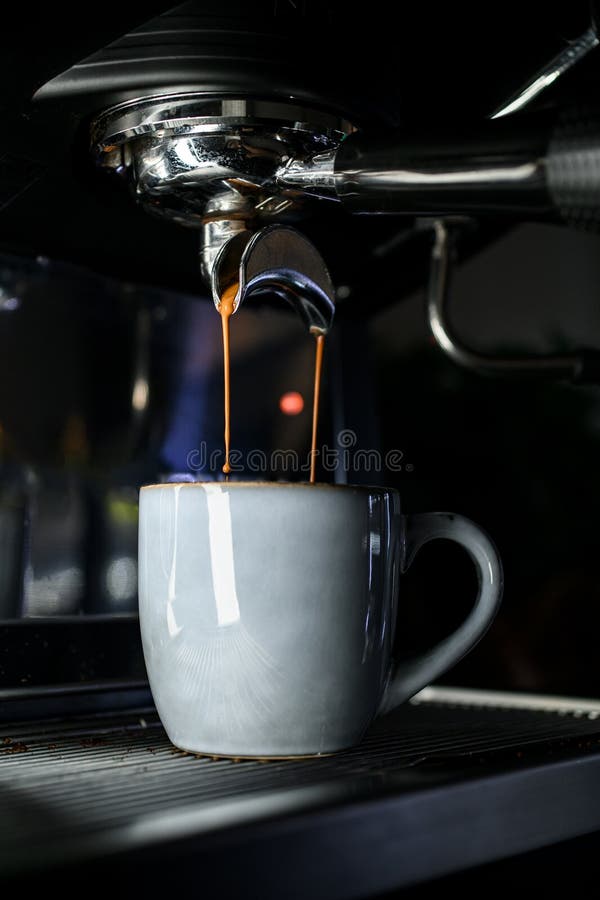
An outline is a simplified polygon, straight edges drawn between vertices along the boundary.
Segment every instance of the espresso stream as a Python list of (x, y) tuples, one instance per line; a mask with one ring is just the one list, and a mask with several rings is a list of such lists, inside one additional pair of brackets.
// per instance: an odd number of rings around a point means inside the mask
[[(223, 341), (224, 383), (224, 434), (225, 460), (222, 470), (227, 479), (231, 471), (230, 458), (230, 425), (231, 417), (230, 394), (230, 319), (234, 309), (234, 301), (238, 288), (238, 283), (234, 283), (226, 289), (222, 295), (218, 310), (221, 317)], [(313, 401), (311, 452), (310, 457), (310, 483), (314, 485), (316, 476), (317, 442), (318, 421), (320, 388), (325, 335), (315, 332), (316, 344)]]
[(224, 433), (225, 459), (222, 470), (227, 477), (231, 471), (230, 460), (230, 355), (230, 319), (234, 309), (234, 300), (239, 285), (235, 283), (226, 289), (222, 296), (218, 310), (221, 316), (223, 340), (224, 372)]
[(310, 465), (310, 483), (314, 485), (315, 481), (317, 454), (317, 436), (319, 405), (321, 374), (325, 337), (324, 334), (315, 333), (316, 345), (313, 400), (312, 431)]

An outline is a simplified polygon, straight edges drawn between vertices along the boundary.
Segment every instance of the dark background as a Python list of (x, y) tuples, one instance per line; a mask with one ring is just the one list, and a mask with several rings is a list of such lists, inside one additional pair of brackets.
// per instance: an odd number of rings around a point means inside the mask
[[(598, 515), (600, 488), (597, 465), (600, 448), (600, 388), (514, 379), (505, 381), (467, 372), (448, 360), (431, 343), (426, 326), (423, 293), (418, 293), (373, 319), (370, 332), (378, 381), (377, 407), (385, 448), (401, 448), (413, 470), (388, 477), (402, 489), (406, 510), (449, 509), (470, 516), (490, 533), (504, 561), (506, 585), (502, 610), (494, 626), (478, 648), (443, 680), (452, 683), (597, 696), (600, 672), (596, 643), (600, 591)], [(600, 238), (554, 226), (519, 226), (458, 270), (453, 284), (450, 316), (459, 336), (482, 352), (529, 354), (597, 346), (600, 329)], [(456, 620), (475, 589), (469, 563), (454, 547), (438, 545), (422, 550), (407, 577), (414, 619), (406, 613), (407, 641), (417, 619), (422, 635), (416, 643), (423, 646), (427, 629), (440, 630)]]

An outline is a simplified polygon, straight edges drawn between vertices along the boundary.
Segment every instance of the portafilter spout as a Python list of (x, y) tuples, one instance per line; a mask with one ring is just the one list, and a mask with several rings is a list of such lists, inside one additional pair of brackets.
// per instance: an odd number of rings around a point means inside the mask
[[(234, 313), (244, 299), (258, 296), (276, 296), (290, 303), (295, 309), (310, 332), (314, 334), (326, 334), (331, 327), (335, 309), (334, 290), (329, 273), (320, 254), (309, 240), (292, 227), (274, 224), (244, 239), (235, 235), (222, 249), (216, 259), (212, 271), (211, 287), (214, 304), (218, 307), (225, 290), (237, 281), (238, 287), (233, 304)], [(241, 251), (236, 272), (233, 267), (233, 257)]]

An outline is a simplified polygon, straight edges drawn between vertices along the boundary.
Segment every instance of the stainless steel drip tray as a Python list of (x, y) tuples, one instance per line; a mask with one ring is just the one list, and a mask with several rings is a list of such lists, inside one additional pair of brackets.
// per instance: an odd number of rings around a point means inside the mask
[[(600, 829), (600, 702), (444, 688), (428, 688), (396, 713), (379, 721), (358, 747), (330, 757), (270, 762), (220, 760), (181, 753), (169, 743), (154, 711), (2, 726), (0, 737), (0, 873), (6, 880), (62, 877), (65, 869), (105, 874), (113, 867), (124, 873), (143, 870), (147, 877), (175, 857), (180, 879), (189, 867), (202, 872), (203, 884), (218, 886), (227, 896), (294, 897), (364, 897)], [(235, 866), (226, 862), (235, 848)]]

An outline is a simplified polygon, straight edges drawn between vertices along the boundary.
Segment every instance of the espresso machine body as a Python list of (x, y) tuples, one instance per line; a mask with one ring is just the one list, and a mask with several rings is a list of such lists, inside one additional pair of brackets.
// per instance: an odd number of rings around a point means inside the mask
[[(106, 877), (98, 860), (106, 839), (114, 874), (154, 883), (159, 861), (182, 860), (182, 885), (202, 860), (210, 883), (241, 897), (243, 872), (253, 871), (256, 896), (368, 897), (592, 832), (589, 842), (555, 857), (583, 864), (595, 855), (599, 669), (595, 648), (600, 349), (598, 226), (600, 203), (600, 108), (594, 96), (598, 70), (595, 4), (577, 3), (556, 12), (536, 3), (516, 17), (498, 6), (484, 28), (471, 9), (375, 3), (351, 17), (345, 3), (201, 1), (175, 6), (135, 3), (77, 30), (65, 3), (41, 12), (35, 28), (15, 9), (0, 58), (0, 348), (0, 718), (8, 729), (0, 756), (19, 788), (3, 786), (16, 834), (6, 878), (37, 885), (71, 867), (77, 878)], [(220, 295), (239, 281), (231, 325), (234, 434), (239, 480), (305, 481), (311, 431), (313, 334), (327, 334), (321, 413), (319, 481), (398, 487), (405, 510), (456, 509), (484, 525), (497, 544), (507, 573), (504, 606), (477, 649), (404, 712), (393, 735), (384, 719), (356, 754), (324, 761), (326, 776), (306, 763), (275, 767), (175, 757), (162, 741), (146, 678), (137, 614), (138, 490), (145, 483), (219, 480), (223, 461)], [(426, 549), (406, 577), (406, 612), (398, 623), (397, 652), (406, 660), (453, 630), (467, 612), (475, 589), (470, 563), (442, 541)], [(76, 837), (72, 858), (64, 851), (86, 791), (98, 801), (88, 844)], [(333, 853), (326, 815), (351, 822)], [(41, 755), (49, 773), (30, 787), (26, 762)], [(73, 777), (64, 807), (52, 807), (56, 779)], [(260, 863), (269, 840), (281, 849), (281, 867)], [(374, 821), (385, 812), (388, 831), (400, 837), (375, 840)], [(57, 819), (56, 838), (44, 845), (40, 826)], [(304, 861), (311, 858), (328, 874), (325, 888)], [(468, 841), (455, 840), (466, 820), (475, 824)], [(187, 782), (178, 765), (205, 766)], [(149, 783), (170, 768), (162, 793)], [(61, 770), (53, 744), (74, 764)], [(447, 833), (432, 828), (449, 808)], [(121, 793), (142, 823), (135, 831)], [(234, 846), (240, 870), (223, 865)], [(455, 586), (451, 604), (442, 601), (449, 578)], [(474, 786), (491, 812), (483, 815)]]

